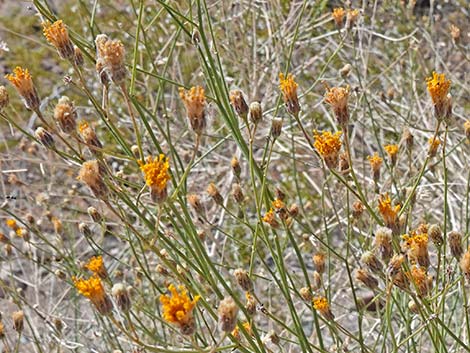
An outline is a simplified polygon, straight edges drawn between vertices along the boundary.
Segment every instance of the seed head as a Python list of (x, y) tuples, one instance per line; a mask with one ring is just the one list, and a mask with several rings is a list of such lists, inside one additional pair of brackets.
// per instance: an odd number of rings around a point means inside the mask
[(336, 87), (330, 88), (327, 86), (326, 88), (327, 90), (324, 97), (324, 101), (332, 107), (335, 116), (338, 123), (341, 127), (345, 127), (349, 120), (349, 113), (347, 104), (349, 99), (350, 90), (349, 86), (344, 87)]
[(429, 227), (428, 234), (431, 239), (436, 247), (440, 247), (443, 243), (444, 241), (442, 236), (442, 232), (439, 226), (440, 225), (434, 224)]
[(459, 264), (462, 272), (468, 281), (470, 282), (470, 247), (463, 255), (460, 260), (460, 262)]
[(223, 205), (223, 198), (218, 189), (214, 183), (210, 183), (207, 189), (207, 192), (217, 205)]
[(240, 268), (239, 268), (235, 270), (234, 270), (233, 274), (238, 284), (244, 291), (248, 292), (252, 292), (253, 290), (253, 283), (249, 277), (247, 271), (244, 270)]
[(243, 95), (242, 91), (238, 90), (232, 90), (230, 93), (229, 97), (230, 101), (231, 104), (238, 116), (244, 120), (246, 120), (249, 108), (243, 96)]
[(117, 85), (121, 85), (125, 79), (127, 75), (127, 70), (124, 63), (125, 57), (125, 49), (123, 43), (119, 40), (110, 40), (107, 36), (103, 35), (98, 35), (95, 41), (97, 49), (98, 58), (102, 59), (102, 63), (107, 73), (109, 78)]
[(9, 97), (7, 89), (4, 86), (0, 85), (0, 112), (1, 112), (8, 106), (9, 102)]
[(383, 267), (381, 262), (380, 261), (373, 252), (369, 251), (365, 251), (361, 257), (361, 261), (372, 271), (378, 273), (382, 272)]
[(95, 155), (99, 155), (103, 147), (95, 132), (91, 126), (85, 121), (81, 121), (79, 124), (79, 132), (85, 143), (93, 154)]
[(235, 156), (234, 156), (231, 161), (231, 167), (234, 175), (238, 178), (240, 178), (241, 173), (241, 169), (239, 161), (237, 157)]
[(76, 128), (77, 113), (73, 103), (67, 96), (62, 96), (59, 100), (54, 110), (54, 118), (58, 123), (62, 131), (67, 134), (70, 134), (74, 132)]
[(262, 120), (262, 108), (260, 103), (256, 101), (250, 104), (249, 111), (249, 116), (252, 123), (256, 125)]
[(108, 188), (104, 182), (100, 171), (99, 162), (95, 160), (84, 162), (80, 171), (77, 179), (85, 183), (91, 190), (96, 197), (103, 200), (107, 199), (108, 192)]
[(204, 93), (204, 89), (200, 86), (196, 86), (191, 88), (190, 90), (185, 90), (184, 88), (180, 88), (179, 93), (187, 112), (187, 116), (189, 120), (192, 129), (197, 135), (201, 135), (206, 125), (205, 110), (206, 98)]
[(51, 149), (55, 147), (55, 142), (53, 137), (48, 131), (41, 127), (38, 127), (35, 131), (35, 135), (36, 137), (44, 147)]
[(274, 118), (272, 121), (271, 126), (270, 133), (273, 139), (277, 139), (280, 136), (282, 131), (283, 121), (281, 118)]
[(82, 52), (79, 47), (75, 46), (74, 47), (74, 61), (75, 63), (78, 67), (82, 67), (84, 64), (84, 58)]
[(358, 269), (356, 270), (356, 274), (355, 276), (357, 280), (361, 282), (367, 287), (373, 290), (378, 288), (378, 280), (371, 274), (367, 271), (363, 269)]
[(234, 330), (237, 324), (237, 317), (239, 309), (238, 306), (232, 298), (233, 297), (226, 297), (220, 302), (218, 310), (219, 317), (220, 327), (223, 332), (230, 332)]
[(320, 251), (320, 252), (315, 253), (312, 257), (315, 270), (320, 274), (323, 274), (325, 271), (326, 266), (325, 265), (325, 257), (326, 257), (325, 253), (324, 253)]
[(116, 303), (119, 309), (124, 312), (128, 312), (130, 310), (131, 306), (131, 301), (128, 289), (127, 289), (123, 283), (116, 283), (112, 288), (112, 294), (116, 301)]
[(459, 261), (463, 253), (462, 240), (462, 236), (460, 232), (454, 231), (450, 231), (447, 236), (448, 242), (452, 256), (454, 256)]
[(12, 314), (13, 326), (14, 330), (20, 333), (23, 331), (24, 327), (24, 313), (21, 309), (21, 311), (17, 311)]

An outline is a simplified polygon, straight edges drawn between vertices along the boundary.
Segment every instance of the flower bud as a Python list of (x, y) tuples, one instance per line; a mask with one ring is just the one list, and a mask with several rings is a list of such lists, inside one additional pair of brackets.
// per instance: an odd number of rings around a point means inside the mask
[(38, 127), (35, 131), (35, 135), (36, 137), (44, 147), (49, 148), (54, 148), (55, 144), (54, 138), (53, 137), (48, 131), (41, 127)]
[(240, 268), (237, 268), (233, 273), (238, 284), (244, 291), (249, 292), (253, 291), (253, 284), (251, 280), (248, 275), (247, 271), (244, 270)]
[(249, 116), (252, 123), (256, 125), (262, 120), (262, 108), (260, 103), (255, 101), (250, 104), (249, 111)]

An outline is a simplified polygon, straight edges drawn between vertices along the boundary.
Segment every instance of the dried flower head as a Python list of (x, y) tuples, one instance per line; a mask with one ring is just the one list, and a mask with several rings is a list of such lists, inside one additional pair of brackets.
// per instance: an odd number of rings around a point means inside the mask
[(448, 233), (447, 238), (450, 249), (452, 256), (456, 258), (459, 261), (463, 253), (462, 240), (462, 236), (460, 232), (456, 231), (452, 231)]
[(131, 306), (131, 301), (129, 293), (129, 291), (125, 286), (123, 283), (116, 283), (112, 288), (112, 294), (116, 301), (116, 303), (119, 309), (124, 312), (128, 312), (130, 310)]
[(352, 205), (352, 215), (355, 220), (359, 219), (362, 215), (364, 211), (364, 206), (361, 201), (355, 201)]
[(151, 196), (154, 201), (158, 202), (162, 202), (166, 199), (167, 195), (167, 184), (170, 179), (169, 166), (169, 158), (162, 154), (158, 155), (160, 156), (154, 158), (154, 160), (151, 156), (147, 156), (146, 163), (139, 162), (140, 168), (144, 175), (146, 183), (150, 188)]
[(87, 298), (92, 302), (99, 313), (103, 315), (107, 315), (111, 313), (113, 307), (112, 303), (110, 299), (106, 293), (100, 278), (96, 275), (94, 275), (87, 279), (78, 279), (75, 277), (72, 278), (74, 285), (80, 294), (81, 294)]
[(315, 253), (312, 257), (314, 268), (319, 274), (323, 274), (325, 271), (326, 266), (325, 265), (325, 259), (326, 257), (325, 253), (324, 253), (320, 251), (320, 252)]
[(394, 277), (401, 271), (401, 267), (405, 259), (405, 257), (401, 254), (395, 254), (391, 259), (388, 265), (387, 272), (388, 275), (393, 278)]
[(46, 21), (42, 23), (44, 35), (49, 43), (53, 45), (57, 49), (59, 56), (63, 59), (73, 60), (75, 56), (75, 52), (74, 47), (69, 37), (68, 31), (65, 25), (62, 20), (58, 20), (53, 23)]
[(234, 175), (238, 178), (240, 178), (241, 173), (241, 169), (239, 161), (237, 157), (235, 155), (231, 160), (231, 167)]
[(429, 237), (432, 241), (436, 247), (440, 247), (443, 243), (444, 241), (442, 236), (442, 232), (439, 226), (440, 225), (434, 224), (429, 227), (428, 234)]
[(249, 107), (249, 117), (251, 122), (256, 125), (262, 120), (263, 114), (261, 103), (257, 101), (255, 101), (251, 103)]
[(82, 52), (80, 48), (76, 46), (74, 46), (74, 61), (76, 66), (81, 67), (84, 65), (84, 58)]
[(343, 132), (339, 131), (333, 134), (329, 131), (325, 131), (321, 133), (314, 131), (315, 139), (314, 146), (317, 151), (323, 158), (326, 164), (329, 168), (333, 169), (337, 167), (339, 158), (339, 154), (341, 147), (341, 142), (340, 137)]
[(42, 127), (38, 127), (35, 131), (35, 136), (44, 147), (53, 149), (55, 145), (55, 142), (53, 136), (46, 130)]
[(108, 76), (114, 83), (118, 85), (122, 85), (127, 75), (127, 70), (124, 63), (125, 57), (125, 49), (123, 43), (119, 40), (110, 40), (107, 36), (103, 35), (98, 35), (95, 41), (97, 49), (98, 58), (101, 59)]
[(207, 189), (207, 192), (217, 205), (223, 205), (223, 202), (224, 200), (217, 187), (214, 183), (210, 183)]
[(466, 120), (463, 124), (463, 126), (466, 138), (468, 139), (466, 140), (470, 140), (470, 120)]
[(356, 272), (355, 277), (358, 281), (362, 282), (365, 286), (373, 290), (377, 288), (379, 283), (377, 279), (371, 274), (367, 271), (363, 269), (357, 269)]
[(204, 93), (204, 89), (200, 86), (190, 88), (192, 89), (186, 91), (183, 87), (179, 89), (179, 93), (187, 112), (187, 116), (190, 122), (191, 127), (196, 134), (200, 135), (204, 129), (206, 125), (205, 110), (206, 98)]
[(299, 291), (299, 293), (302, 299), (307, 302), (312, 302), (313, 298), (312, 292), (310, 288), (308, 287), (302, 287)]
[(395, 166), (397, 161), (399, 146), (395, 144), (392, 144), (384, 146), (384, 148), (390, 159), (392, 166)]
[(62, 96), (59, 100), (57, 105), (55, 106), (54, 113), (54, 118), (58, 123), (62, 131), (67, 134), (70, 134), (74, 132), (76, 128), (77, 113), (74, 105), (72, 101), (66, 96)]
[(189, 205), (193, 208), (196, 213), (200, 214), (204, 213), (204, 208), (202, 204), (199, 196), (195, 194), (189, 194), (187, 197)]
[(383, 261), (388, 262), (393, 253), (392, 244), (392, 230), (388, 228), (384, 227), (378, 227), (376, 231), (374, 241), (374, 245)]
[(96, 63), (95, 68), (99, 78), (102, 85), (107, 88), (108, 87), (110, 83), (110, 79), (106, 71), (106, 69), (104, 61), (102, 58), (98, 57), (96, 61)]
[(96, 155), (100, 153), (103, 147), (94, 130), (86, 121), (81, 121), (79, 124), (79, 131), (80, 135), (92, 153), (92, 154)]
[(332, 14), (332, 16), (337, 27), (340, 28), (343, 26), (343, 22), (346, 14), (346, 11), (342, 8), (334, 8)]
[(437, 136), (436, 138), (432, 137), (428, 140), (429, 145), (429, 149), (428, 153), (430, 157), (434, 157), (437, 153), (438, 147), (440, 146), (441, 142), (439, 138)]
[(232, 186), (232, 192), (231, 192), (234, 199), (238, 204), (242, 204), (244, 202), (245, 198), (242, 188), (239, 183), (234, 183)]
[(428, 276), (425, 269), (421, 267), (413, 266), (412, 267), (409, 273), (409, 278), (411, 283), (415, 286), (417, 294), (421, 297), (425, 296), (429, 293), (432, 288), (432, 276)]
[(356, 22), (358, 18), (360, 13), (358, 9), (349, 9), (347, 12), (346, 16), (346, 20), (347, 28), (352, 28)]
[(31, 74), (29, 73), (28, 69), (24, 69), (17, 65), (12, 74), (7, 74), (5, 77), (16, 89), (18, 93), (22, 98), (27, 109), (35, 111), (39, 109), (40, 104), (40, 100), (36, 90), (33, 83)]
[(334, 320), (334, 316), (331, 311), (330, 308), (328, 301), (325, 297), (318, 297), (314, 299), (313, 300), (313, 305), (314, 309), (318, 311), (326, 320), (330, 320), (330, 321)]
[(2, 85), (0, 85), (0, 112), (1, 112), (8, 106), (9, 102), (9, 97), (7, 89)]
[(392, 229), (396, 229), (398, 225), (398, 213), (401, 207), (400, 205), (392, 206), (391, 199), (387, 192), (379, 196), (378, 204), (378, 208), (381, 215), (387, 227)]
[(332, 107), (334, 114), (339, 125), (344, 128), (349, 120), (348, 102), (349, 98), (350, 91), (349, 86), (344, 87), (337, 87), (329, 88), (327, 85), (326, 92), (324, 97), (324, 101)]
[(219, 317), (220, 327), (223, 332), (232, 332), (235, 328), (237, 324), (237, 317), (239, 309), (238, 305), (235, 302), (232, 297), (226, 297), (220, 302), (218, 310)]
[(93, 160), (91, 161), (84, 162), (77, 178), (86, 184), (91, 190), (96, 197), (103, 200), (107, 199), (108, 189), (106, 185), (103, 180), (100, 169), (98, 160)]
[(459, 265), (462, 272), (468, 281), (470, 282), (470, 247), (463, 255), (460, 260), (460, 261)]
[(94, 256), (89, 259), (89, 261), (85, 264), (85, 268), (92, 272), (98, 276), (102, 279), (107, 279), (108, 275), (106, 268), (105, 268), (102, 256)]
[(184, 286), (179, 286), (178, 291), (173, 284), (170, 284), (168, 289), (172, 295), (160, 295), (160, 301), (163, 307), (163, 317), (167, 322), (175, 324), (180, 328), (182, 334), (187, 335), (192, 335), (195, 330), (195, 323), (193, 315), (193, 310), (200, 296), (195, 296), (193, 300), (190, 299)]
[(282, 93), (284, 102), (286, 106), (287, 111), (292, 115), (297, 116), (300, 111), (300, 107), (297, 92), (298, 84), (295, 82), (293, 74), (288, 74), (286, 78), (282, 72), (279, 75), (280, 82), (279, 86)]
[(435, 110), (435, 115), (438, 120), (442, 119), (447, 118), (451, 111), (451, 100), (448, 94), (451, 85), (451, 81), (446, 79), (445, 74), (439, 74), (433, 71), (433, 76), (429, 78), (426, 78), (427, 84), (427, 88), (429, 92), (433, 102)]
[(20, 311), (13, 312), (12, 316), (13, 326), (14, 330), (18, 332), (19, 333), (23, 331), (24, 327), (24, 313), (22, 310)]
[(382, 272), (382, 264), (380, 261), (373, 252), (369, 251), (365, 251), (361, 257), (361, 261), (372, 271), (378, 273)]
[(239, 269), (234, 270), (233, 274), (238, 284), (244, 291), (248, 292), (252, 292), (253, 290), (253, 283), (248, 274), (248, 272), (241, 268), (237, 268)]
[(428, 235), (425, 233), (408, 235), (406, 234), (402, 236), (404, 243), (404, 247), (408, 254), (410, 262), (415, 263), (417, 262), (419, 265), (425, 268), (429, 267), (430, 263), (428, 247)]
[(270, 133), (273, 138), (276, 139), (281, 135), (282, 130), (283, 122), (282, 118), (274, 118), (273, 120), (272, 118)]
[(367, 157), (371, 167), (373, 180), (377, 183), (380, 178), (380, 171), (383, 160), (378, 154), (379, 153), (375, 152), (374, 155), (370, 156)]
[(452, 38), (456, 43), (459, 42), (461, 34), (461, 32), (460, 28), (452, 24), (450, 26), (450, 33)]
[(248, 113), (249, 109), (248, 105), (244, 99), (242, 91), (238, 90), (232, 90), (229, 95), (230, 102), (235, 111), (238, 115), (238, 116), (244, 120), (246, 120)]

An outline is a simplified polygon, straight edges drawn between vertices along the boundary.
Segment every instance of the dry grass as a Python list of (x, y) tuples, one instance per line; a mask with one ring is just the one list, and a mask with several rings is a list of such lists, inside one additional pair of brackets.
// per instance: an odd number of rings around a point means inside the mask
[[(3, 351), (100, 352), (104, 351), (187, 352), (239, 351), (244, 352), (464, 352), (470, 349), (470, 323), (465, 265), (452, 256), (446, 235), (453, 230), (461, 233), (463, 252), (467, 249), (470, 220), (468, 154), (470, 149), (463, 125), (469, 114), (469, 9), (465, 1), (415, 6), (389, 1), (351, 5), (361, 13), (352, 27), (336, 27), (330, 13), (340, 2), (284, 1), (125, 0), (115, 1), (6, 1), (0, 4), (0, 42), (4, 41), (9, 50), (0, 50), (0, 68), (6, 75), (17, 65), (29, 68), (42, 103), (35, 113), (26, 109), (11, 84), (4, 80), (11, 102), (0, 114), (0, 205), (0, 232), (9, 238), (0, 257), (0, 305), (5, 335), (0, 341)], [(375, 234), (384, 221), (377, 207), (380, 194), (390, 193), (393, 205), (400, 205), (400, 225), (393, 225), (393, 251), (407, 257), (400, 270), (407, 279), (417, 261), (400, 236), (416, 230), (421, 224), (439, 224), (445, 240), (441, 247), (429, 241), (430, 266), (420, 266), (432, 279), (432, 289), (420, 296), (419, 281), (410, 281), (406, 289), (394, 285), (384, 259), (383, 269), (372, 275), (378, 280), (378, 288), (367, 288), (355, 278), (357, 269), (366, 267), (360, 257), (368, 250), (379, 256)], [(103, 315), (74, 288), (73, 276), (88, 277), (91, 273), (83, 266), (93, 255), (102, 255), (109, 277), (102, 281), (107, 294), (118, 281), (130, 287), (131, 311), (120, 311), (115, 297), (113, 314)], [(112, 84), (106, 94), (95, 71), (96, 50), (94, 40), (100, 32), (123, 42), (126, 51), (125, 62), (128, 73), (122, 86)], [(195, 333), (189, 336), (163, 317), (160, 297), (171, 283), (184, 286), (192, 298), (201, 296), (194, 309)], [(79, 120), (87, 120), (103, 146), (97, 153), (75, 135), (59, 133), (52, 112), (63, 94), (75, 102)], [(82, 50), (86, 62), (81, 69), (62, 59), (42, 35), (41, 21), (63, 19), (74, 44)], [(156, 203), (151, 196), (138, 164), (145, 156), (169, 155), (171, 175), (166, 202)], [(350, 170), (328, 169), (313, 146), (315, 130), (342, 131), (343, 151), (350, 150)], [(439, 71), (451, 80), (452, 116), (439, 124), (424, 79)], [(205, 89), (207, 103), (205, 110), (206, 127), (200, 136), (191, 129), (178, 89), (200, 85)], [(84, 160), (98, 159), (103, 169), (108, 198), (95, 197), (85, 184), (76, 179)], [(343, 87), (350, 85), (348, 124), (338, 124), (330, 106), (324, 101), (325, 87)], [(257, 125), (239, 117), (230, 105), (229, 90), (240, 89), (248, 102), (260, 101), (264, 119)], [(292, 73), (298, 85), (300, 115), (288, 113), (279, 88), (279, 73)], [(218, 309), (223, 297), (232, 297), (238, 309), (238, 334), (221, 332)], [(300, 212), (295, 217), (280, 206), (275, 216), (278, 228), (262, 220), (282, 190), (287, 209), (296, 203)], [(233, 274), (238, 267), (246, 270), (254, 285), (249, 302)], [(55, 140), (55, 148), (44, 148), (33, 134), (38, 125), (49, 129)], [(367, 157), (377, 151), (383, 159), (380, 178), (374, 182)], [(11, 314), (20, 309), (25, 313), (24, 332), (15, 332)], [(333, 316), (318, 309), (311, 297), (326, 297)], [(205, 191), (213, 181), (224, 201), (218, 205)], [(383, 146), (398, 144), (398, 160), (393, 166)], [(430, 157), (428, 140), (436, 134), (442, 141), (435, 156)], [(18, 237), (5, 220), (14, 219), (30, 236)], [(282, 118), (281, 136), (274, 138), (271, 131), (274, 118)], [(314, 264), (313, 254), (324, 253), (326, 271)], [(104, 218), (93, 221), (86, 211), (92, 205)], [(460, 27), (460, 39), (453, 40), (449, 25)], [(234, 173), (230, 162), (237, 156), (242, 174)], [(361, 215), (354, 214), (357, 200), (365, 207)], [(201, 208), (194, 207), (190, 195), (199, 196)], [(238, 184), (244, 197), (235, 198)], [(243, 326), (246, 321), (251, 325), (251, 335)], [(414, 136), (410, 146), (405, 130)]]

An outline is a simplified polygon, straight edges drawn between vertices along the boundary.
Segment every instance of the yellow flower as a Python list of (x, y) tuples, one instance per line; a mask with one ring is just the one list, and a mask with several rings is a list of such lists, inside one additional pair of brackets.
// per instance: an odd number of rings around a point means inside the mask
[[(242, 325), (245, 331), (251, 336), (253, 335), (250, 323), (248, 322), (244, 322)], [(234, 327), (236, 328), (232, 331), (232, 334), (236, 340), (240, 340), (241, 338), (240, 331), (238, 327)]]
[(439, 74), (433, 71), (433, 77), (426, 78), (427, 84), (427, 88), (431, 96), (433, 103), (436, 104), (442, 103), (446, 98), (451, 85), (451, 81), (446, 79), (445, 74)]
[(330, 168), (336, 168), (337, 164), (338, 164), (339, 154), (341, 147), (341, 142), (340, 138), (341, 134), (341, 130), (333, 134), (331, 132), (327, 131), (322, 132), (321, 134), (314, 130), (315, 138), (314, 146), (318, 153), (324, 158), (326, 165)]
[(348, 28), (352, 28), (360, 14), (358, 9), (349, 9), (347, 13), (347, 20)]
[(426, 233), (416, 234), (411, 233), (413, 234), (409, 235), (406, 234), (401, 237), (404, 241), (404, 247), (408, 252), (409, 259), (413, 262), (417, 262), (421, 266), (427, 268), (430, 264), (428, 248), (428, 236)]
[(276, 228), (280, 225), (279, 224), (275, 218), (275, 213), (273, 208), (271, 208), (264, 216), (262, 220), (266, 223), (268, 223), (271, 227)]
[(155, 197), (157, 201), (163, 201), (166, 197), (167, 184), (170, 179), (169, 168), (169, 158), (162, 154), (158, 155), (160, 156), (154, 158), (153, 160), (151, 156), (147, 157), (146, 164), (139, 161), (140, 169), (144, 173), (146, 184), (151, 188), (152, 197)]
[(25, 105), (28, 109), (32, 110), (36, 110), (39, 108), (40, 102), (39, 98), (33, 83), (31, 74), (29, 73), (28, 69), (24, 69), (18, 65), (14, 70), (12, 74), (8, 74), (4, 77), (13, 85), (14, 85), (18, 93), (24, 100)]
[(205, 107), (206, 99), (204, 90), (201, 86), (191, 87), (190, 91), (183, 88), (179, 88), (179, 93), (187, 111), (187, 116), (190, 122), (191, 127), (196, 134), (201, 134), (206, 125), (205, 112)]
[(334, 20), (337, 27), (342, 27), (344, 19), (344, 18), (346, 14), (345, 10), (342, 8), (334, 8), (333, 13), (332, 11), (332, 16)]
[(379, 211), (383, 218), (387, 227), (392, 228), (396, 228), (398, 221), (398, 213), (400, 210), (400, 205), (397, 205), (393, 208), (391, 204), (391, 199), (388, 193), (379, 195), (378, 207)]
[(446, 79), (445, 74), (439, 74), (433, 71), (433, 77), (427, 78), (427, 88), (430, 95), (434, 104), (436, 118), (440, 120), (441, 119), (446, 118), (450, 115), (452, 108), (451, 98), (448, 93), (451, 85), (451, 81)]
[(107, 279), (108, 275), (106, 268), (105, 268), (102, 256), (93, 256), (88, 262), (85, 266), (85, 268), (97, 275), (102, 279)]
[(272, 206), (276, 209), (281, 209), (285, 208), (285, 204), (284, 203), (281, 199), (278, 198), (273, 201), (272, 202)]
[(280, 82), (279, 86), (282, 93), (284, 102), (289, 113), (293, 115), (297, 115), (299, 113), (300, 109), (297, 92), (298, 84), (296, 83), (292, 74), (288, 74), (286, 79), (284, 74), (280, 73), (279, 76)]
[(399, 149), (399, 146), (395, 144), (392, 144), (384, 146), (384, 148), (390, 158), (392, 165), (395, 165), (397, 161), (397, 157)]
[(333, 109), (336, 118), (340, 126), (344, 126), (348, 122), (349, 118), (349, 114), (347, 105), (350, 93), (349, 86), (346, 86), (346, 88), (340, 87), (335, 87), (331, 88), (327, 87), (327, 90), (324, 97), (324, 101), (330, 105)]
[(334, 315), (332, 313), (330, 309), (329, 303), (325, 297), (318, 297), (313, 299), (313, 305), (314, 309), (318, 311), (325, 319), (332, 320), (334, 319)]
[(366, 157), (368, 159), (372, 170), (373, 178), (376, 182), (380, 177), (380, 169), (383, 162), (383, 159), (379, 156), (377, 152), (375, 152), (374, 155)]
[(57, 50), (61, 58), (66, 59), (73, 59), (75, 55), (75, 51), (73, 45), (70, 40), (67, 29), (65, 25), (61, 19), (51, 24), (48, 20), (42, 23), (44, 35), (49, 43), (53, 45)]
[[(163, 307), (163, 318), (170, 323), (177, 324), (186, 334), (192, 334), (194, 331), (194, 327), (193, 310), (200, 296), (197, 296), (191, 301), (184, 286), (179, 286), (179, 292), (172, 283), (168, 288), (172, 296), (166, 295), (160, 295), (160, 301)], [(187, 330), (191, 329), (190, 333)]]
[(16, 231), (19, 227), (17, 224), (16, 220), (12, 219), (7, 219), (6, 222), (7, 227), (11, 229)]
[(87, 279), (78, 279), (75, 277), (72, 278), (74, 285), (80, 294), (81, 294), (90, 300), (95, 306), (100, 313), (105, 315), (110, 313), (112, 309), (112, 303), (105, 291), (102, 283), (99, 277), (96, 274), (91, 277)]

